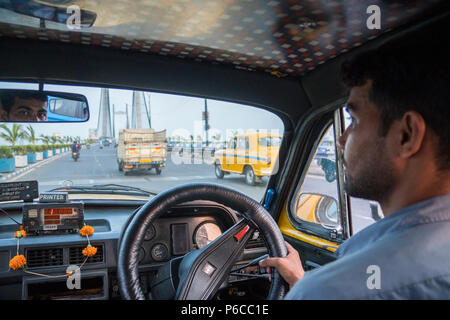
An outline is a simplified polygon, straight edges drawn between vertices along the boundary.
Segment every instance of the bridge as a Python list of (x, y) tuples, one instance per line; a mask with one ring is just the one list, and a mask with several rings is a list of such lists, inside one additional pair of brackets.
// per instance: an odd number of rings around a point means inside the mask
[[(116, 106), (115, 104), (111, 104), (109, 93), (109, 89), (105, 88), (101, 88), (101, 96), (99, 108), (99, 113), (97, 129), (97, 136), (99, 140), (108, 139), (115, 139), (119, 130), (124, 128), (139, 129), (151, 128), (150, 101), (150, 96), (144, 92), (140, 91), (133, 91), (131, 106), (127, 104), (124, 106)], [(126, 122), (125, 126), (116, 126), (116, 122), (115, 119), (117, 115), (126, 115)]]

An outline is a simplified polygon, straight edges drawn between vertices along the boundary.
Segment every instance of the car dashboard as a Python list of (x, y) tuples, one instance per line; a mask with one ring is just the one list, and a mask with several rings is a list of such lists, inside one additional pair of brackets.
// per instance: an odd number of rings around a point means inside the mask
[[(121, 299), (117, 275), (118, 246), (122, 231), (133, 213), (146, 202), (124, 201), (95, 201), (89, 200), (84, 202), (84, 223), (94, 228), (94, 233), (89, 237), (91, 245), (98, 249), (96, 254), (85, 261), (82, 251), (86, 246), (86, 239), (77, 233), (68, 234), (28, 236), (20, 240), (20, 253), (27, 257), (26, 272), (22, 270), (13, 270), (9, 268), (9, 260), (17, 254), (18, 243), (13, 234), (20, 228), (12, 219), (20, 223), (22, 218), (22, 209), (20, 204), (2, 205), (2, 214), (0, 214), (0, 299), (44, 300), (49, 299)], [(154, 221), (146, 233), (138, 255), (140, 280), (145, 296), (151, 299), (151, 282), (157, 274), (159, 267), (171, 259), (185, 254), (209, 243), (211, 235), (218, 236), (234, 224), (239, 218), (239, 213), (229, 208), (213, 202), (205, 201), (196, 201), (179, 205), (164, 213)], [(248, 277), (249, 272), (259, 274), (264, 272), (257, 267), (250, 270), (243, 270), (247, 276), (231, 275), (218, 292), (214, 299), (248, 299), (265, 298), (264, 293), (268, 292), (270, 283), (263, 277)], [(256, 231), (235, 265), (240, 266), (267, 253), (265, 242)], [(69, 266), (78, 266), (82, 264), (79, 287), (70, 288), (66, 274)]]

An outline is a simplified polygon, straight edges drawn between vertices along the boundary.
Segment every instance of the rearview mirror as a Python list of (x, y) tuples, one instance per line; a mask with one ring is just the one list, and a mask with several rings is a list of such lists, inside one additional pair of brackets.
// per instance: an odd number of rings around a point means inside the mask
[(98, 15), (94, 12), (82, 9), (78, 5), (74, 5), (69, 1), (56, 1), (59, 3), (50, 3), (50, 1), (45, 2), (38, 0), (22, 0), (20, 1), (0, 1), (0, 7), (17, 13), (33, 17), (38, 18), (42, 21), (49, 21), (70, 25), (74, 22), (76, 23), (76, 28), (85, 28), (92, 27)]
[(296, 216), (306, 221), (322, 224), (321, 225), (326, 228), (337, 228), (340, 224), (340, 217), (338, 213), (338, 205), (337, 201), (333, 197), (325, 195), (320, 194), (306, 193), (301, 193), (296, 203)]
[(0, 121), (5, 122), (86, 122), (89, 118), (89, 110), (87, 98), (80, 94), (46, 91), (7, 89), (2, 89), (0, 92)]

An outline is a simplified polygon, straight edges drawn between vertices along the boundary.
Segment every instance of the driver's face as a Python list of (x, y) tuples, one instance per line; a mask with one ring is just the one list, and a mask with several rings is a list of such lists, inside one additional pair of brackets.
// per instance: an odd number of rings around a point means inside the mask
[(16, 97), (13, 105), (10, 110), (8, 118), (9, 121), (47, 121), (47, 101), (42, 101), (35, 99), (23, 99)]
[(367, 81), (365, 85), (354, 87), (351, 90), (347, 105), (348, 110), (352, 118), (352, 122), (340, 138), (338, 146), (343, 150), (343, 156), (345, 179), (345, 190), (351, 196), (379, 201), (385, 197), (390, 191), (395, 181), (396, 176), (392, 156), (393, 153), (389, 145), (390, 136), (380, 136), (381, 117), (378, 109), (369, 97), (371, 90), (372, 81)]

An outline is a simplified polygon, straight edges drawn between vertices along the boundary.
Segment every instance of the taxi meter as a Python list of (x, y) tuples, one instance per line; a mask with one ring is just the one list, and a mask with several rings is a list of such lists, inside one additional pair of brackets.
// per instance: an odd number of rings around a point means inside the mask
[(73, 233), (77, 233), (84, 226), (83, 203), (79, 202), (70, 202), (68, 203), (36, 203), (24, 204), (23, 209), (23, 218), (22, 222), (23, 226), (26, 231), (37, 235), (50, 234)]
[[(38, 181), (21, 181), (10, 183), (0, 183), (0, 201), (23, 201), (22, 214), (22, 224), (24, 229), (31, 235), (59, 234), (66, 233), (78, 233), (80, 229), (84, 226), (84, 206), (83, 202), (71, 202), (68, 198), (68, 192), (48, 192), (38, 193)], [(36, 201), (39, 196), (38, 202)]]

